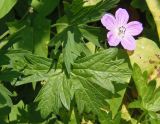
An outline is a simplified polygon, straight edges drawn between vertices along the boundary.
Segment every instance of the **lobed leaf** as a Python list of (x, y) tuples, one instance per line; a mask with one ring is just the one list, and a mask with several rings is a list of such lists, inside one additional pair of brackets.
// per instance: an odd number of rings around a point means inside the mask
[[(117, 49), (108, 49), (110, 50), (105, 50), (91, 56), (85, 57), (76, 61), (73, 65), (73, 69), (71, 73), (70, 78), (66, 77), (66, 76), (63, 72), (59, 72), (60, 70), (53, 75), (44, 82), (46, 82), (39, 94), (37, 100), (41, 102), (39, 102), (39, 107), (43, 114), (43, 118), (50, 114), (48, 113), (54, 112), (58, 113), (58, 108), (62, 108), (62, 103), (68, 110), (70, 105), (70, 101), (73, 97), (74, 94), (77, 104), (79, 112), (87, 111), (88, 112), (92, 111), (93, 112), (97, 114), (101, 113), (101, 109), (106, 109), (108, 108), (107, 103), (105, 100), (111, 98), (115, 90), (114, 89), (114, 85), (111, 83), (114, 81), (118, 83), (125, 83), (128, 79), (130, 76), (130, 72), (128, 66), (122, 61), (124, 60), (116, 60)], [(98, 102), (97, 100), (98, 97)]]

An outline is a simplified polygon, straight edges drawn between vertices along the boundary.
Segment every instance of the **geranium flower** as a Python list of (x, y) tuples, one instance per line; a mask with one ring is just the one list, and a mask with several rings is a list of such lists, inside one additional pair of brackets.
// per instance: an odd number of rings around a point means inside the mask
[(134, 50), (136, 47), (136, 42), (133, 36), (137, 36), (138, 35), (142, 32), (143, 28), (142, 23), (141, 23), (137, 21), (132, 21), (128, 23), (129, 18), (129, 14), (128, 13), (125, 9), (120, 8), (116, 11), (115, 16), (115, 17), (111, 14), (108, 13), (104, 15), (101, 19), (101, 23), (110, 31), (107, 34), (108, 42), (110, 46), (117, 46), (120, 42), (125, 49), (130, 50)]

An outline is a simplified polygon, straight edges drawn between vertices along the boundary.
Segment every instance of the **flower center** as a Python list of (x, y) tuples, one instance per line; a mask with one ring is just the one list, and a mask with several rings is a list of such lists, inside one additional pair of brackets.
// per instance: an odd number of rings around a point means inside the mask
[(118, 36), (122, 38), (124, 38), (126, 30), (127, 29), (123, 26), (122, 26), (118, 28)]

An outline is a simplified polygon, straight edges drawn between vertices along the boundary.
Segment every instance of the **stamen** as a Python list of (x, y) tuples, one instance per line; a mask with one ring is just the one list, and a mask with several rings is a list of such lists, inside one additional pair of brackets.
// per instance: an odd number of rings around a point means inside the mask
[(126, 30), (127, 29), (123, 26), (122, 26), (118, 28), (118, 37), (119, 35), (122, 39), (124, 37)]

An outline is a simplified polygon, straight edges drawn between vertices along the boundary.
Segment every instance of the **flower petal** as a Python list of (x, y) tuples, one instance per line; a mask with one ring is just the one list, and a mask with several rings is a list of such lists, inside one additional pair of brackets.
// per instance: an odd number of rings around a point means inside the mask
[(116, 12), (115, 15), (117, 23), (121, 26), (125, 25), (125, 23), (126, 25), (129, 19), (129, 15), (127, 11), (126, 10), (126, 9), (119, 8)]
[(111, 14), (105, 14), (101, 19), (101, 23), (104, 24), (102, 25), (106, 27), (106, 29), (111, 30), (114, 28), (116, 20), (115, 19), (113, 15)]
[(121, 41), (122, 46), (126, 49), (131, 51), (134, 50), (135, 50), (136, 46), (136, 42), (134, 38), (132, 37), (134, 36), (132, 36), (128, 34), (129, 35), (124, 36), (126, 37)]
[(120, 41), (116, 36), (114, 33), (111, 32), (113, 31), (109, 31), (107, 35), (109, 45), (112, 46), (117, 46), (120, 42)]
[(139, 35), (143, 30), (143, 28), (142, 23), (141, 23), (137, 21), (131, 21), (133, 22), (129, 22), (126, 27), (127, 28), (127, 32), (131, 34), (133, 36)]

